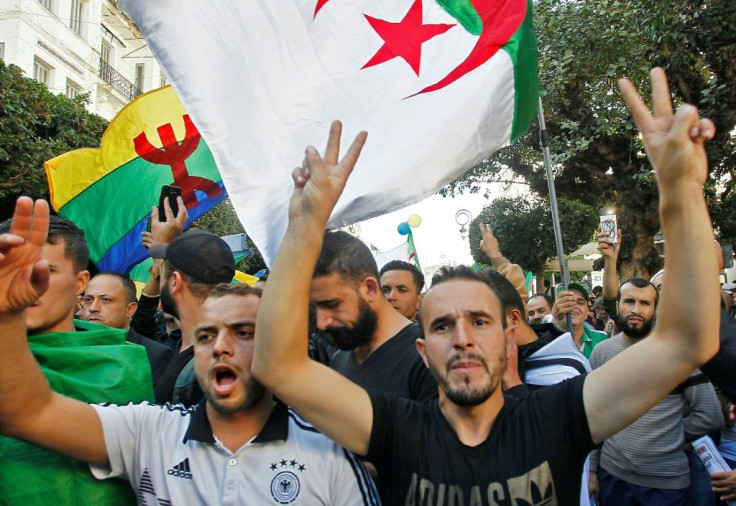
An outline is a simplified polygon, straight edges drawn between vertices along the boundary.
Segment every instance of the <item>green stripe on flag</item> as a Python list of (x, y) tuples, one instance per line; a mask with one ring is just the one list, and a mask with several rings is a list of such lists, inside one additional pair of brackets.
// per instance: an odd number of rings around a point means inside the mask
[[(157, 205), (161, 186), (165, 184), (172, 184), (173, 176), (170, 166), (149, 163), (139, 157), (116, 169), (94, 183), (59, 209), (59, 215), (75, 223), (91, 223), (90, 214), (98, 218), (95, 234), (86, 234), (92, 260), (98, 260), (140, 221), (150, 214), (152, 205)], [(208, 146), (201, 141), (196, 151), (189, 156), (186, 162), (189, 175), (204, 177), (217, 183), (222, 180)]]
[(469, 32), (474, 35), (480, 35), (483, 27), (483, 23), (475, 8), (473, 6), (470, 0), (437, 0), (437, 2)]
[(503, 48), (509, 55), (514, 65), (515, 109), (510, 142), (513, 142), (525, 133), (537, 114), (539, 92), (538, 57), (537, 39), (533, 22), (533, 6), (532, 1), (528, 0), (528, 10), (522, 25)]

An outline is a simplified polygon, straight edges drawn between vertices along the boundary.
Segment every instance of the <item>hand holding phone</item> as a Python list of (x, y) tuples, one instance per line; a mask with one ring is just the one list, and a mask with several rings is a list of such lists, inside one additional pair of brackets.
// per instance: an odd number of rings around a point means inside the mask
[(617, 218), (616, 214), (606, 214), (600, 216), (601, 232), (607, 233), (613, 247), (615, 248), (619, 241), (618, 235)]
[(182, 195), (182, 191), (179, 187), (167, 185), (162, 185), (161, 190), (158, 207), (159, 215), (159, 222), (166, 222), (165, 208), (163, 204), (167, 198), (174, 217), (178, 215), (179, 210), (177, 198)]

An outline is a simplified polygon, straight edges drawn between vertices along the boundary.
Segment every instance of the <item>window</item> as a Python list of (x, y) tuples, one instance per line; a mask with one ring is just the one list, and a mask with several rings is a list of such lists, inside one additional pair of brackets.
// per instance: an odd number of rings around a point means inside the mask
[(77, 34), (82, 35), (82, 21), (84, 4), (83, 0), (71, 0), (70, 26), (72, 30), (76, 32)]
[(49, 65), (36, 58), (34, 61), (34, 79), (42, 83), (49, 84), (50, 76), (52, 69)]
[(141, 63), (137, 63), (135, 71), (135, 86), (139, 91), (143, 91), (143, 87), (145, 75), (145, 64)]
[(81, 87), (72, 81), (67, 78), (66, 87), (66, 96), (69, 98), (74, 98), (83, 92), (82, 91)]
[(100, 52), (101, 56), (101, 60), (107, 64), (110, 64), (112, 57), (112, 47), (108, 44), (104, 42), (103, 42), (101, 46), (101, 50)]
[(167, 82), (166, 76), (165, 75), (163, 71), (161, 71), (160, 76), (160, 84), (159, 82), (160, 87), (162, 87), (166, 86)]
[(52, 0), (38, 0), (40, 4), (46, 8), (47, 9), (51, 11), (53, 6), (52, 4)]
[(0, 42), (0, 59), (4, 59), (4, 54), (5, 44), (4, 42)]

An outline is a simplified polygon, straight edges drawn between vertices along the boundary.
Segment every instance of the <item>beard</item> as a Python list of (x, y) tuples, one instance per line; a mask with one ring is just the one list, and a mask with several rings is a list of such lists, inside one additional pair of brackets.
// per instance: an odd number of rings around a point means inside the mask
[(178, 319), (179, 315), (177, 305), (171, 294), (167, 283), (163, 283), (160, 290), (160, 299), (162, 308), (164, 312), (174, 316)]
[[(430, 369), (438, 385), (444, 392), (447, 398), (456, 405), (462, 407), (471, 407), (479, 405), (487, 400), (499, 386), (500, 382), (500, 374), (491, 374), (485, 358), (479, 354), (471, 353), (466, 355), (453, 357), (445, 363), (445, 374), (441, 375), (432, 368)], [(473, 360), (479, 362), (488, 374), (486, 381), (479, 385), (473, 386), (470, 385), (470, 378), (466, 377), (462, 379), (461, 385), (450, 385), (448, 378), (453, 364), (460, 360)], [(499, 363), (500, 367), (499, 371), (505, 370), (505, 355), (500, 358)]]
[(318, 333), (334, 346), (344, 351), (350, 351), (365, 345), (369, 343), (377, 327), (377, 314), (366, 301), (361, 298), (358, 305), (359, 314), (357, 320), (350, 328), (344, 327), (328, 328)]
[(205, 396), (208, 402), (214, 410), (223, 415), (232, 415), (250, 408), (259, 402), (265, 393), (265, 387), (251, 376), (246, 380), (242, 380), (245, 392), (245, 398), (238, 404), (226, 404), (225, 399), (221, 399), (215, 395), (210, 393), (205, 388)]
[(652, 331), (654, 319), (652, 318), (648, 320), (642, 317), (643, 321), (640, 327), (632, 326), (628, 321), (628, 317), (622, 317), (619, 313), (616, 318), (616, 323), (619, 330), (629, 337), (635, 339), (639, 339), (647, 336)]

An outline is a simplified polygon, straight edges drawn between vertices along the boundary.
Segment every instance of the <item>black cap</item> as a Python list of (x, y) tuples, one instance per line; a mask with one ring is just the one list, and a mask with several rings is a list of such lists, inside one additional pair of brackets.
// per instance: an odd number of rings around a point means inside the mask
[(167, 245), (161, 244), (153, 244), (148, 252), (152, 258), (166, 259), (179, 271), (201, 282), (209, 284), (230, 283), (235, 275), (235, 266), (234, 257), (231, 249), (225, 241), (216, 235), (202, 230), (192, 230), (183, 234)]

